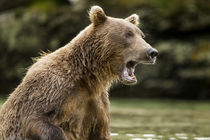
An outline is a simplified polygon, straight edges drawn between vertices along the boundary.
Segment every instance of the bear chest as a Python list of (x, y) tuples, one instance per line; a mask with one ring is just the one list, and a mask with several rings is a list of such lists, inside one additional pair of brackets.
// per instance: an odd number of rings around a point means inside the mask
[(105, 97), (99, 96), (93, 97), (95, 96), (89, 96), (89, 94), (83, 94), (85, 93), (81, 94), (78, 94), (78, 96), (75, 96), (69, 97), (63, 105), (57, 117), (53, 120), (54, 124), (61, 127), (69, 138), (73, 137), (77, 138), (78, 137), (86, 138), (94, 127), (98, 124), (101, 123), (105, 123), (102, 121), (106, 121), (107, 124), (108, 122), (108, 110), (105, 102), (109, 100), (104, 100)]

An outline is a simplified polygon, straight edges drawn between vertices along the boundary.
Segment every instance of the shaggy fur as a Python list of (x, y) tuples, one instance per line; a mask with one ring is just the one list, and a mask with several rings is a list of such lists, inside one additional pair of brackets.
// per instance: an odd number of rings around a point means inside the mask
[[(123, 20), (123, 27), (116, 30), (117, 32), (127, 27), (127, 24), (132, 27), (131, 23), (135, 24), (139, 23), (136, 21), (137, 15), (132, 16), (129, 23), (123, 19), (120, 19), (112, 23), (113, 18), (106, 16), (101, 8), (97, 6), (93, 6), (90, 11), (90, 19), (92, 23), (81, 32), (69, 43), (63, 47), (38, 59), (36, 63), (31, 66), (21, 83), (9, 97), (7, 101), (3, 105), (0, 111), (0, 140), (110, 140), (109, 123), (109, 101), (107, 92), (113, 81), (115, 81), (119, 79), (117, 68), (122, 64), (122, 54), (127, 51), (124, 51), (126, 43), (124, 43), (115, 36), (110, 36), (111, 29)], [(114, 44), (113, 39), (116, 40)]]

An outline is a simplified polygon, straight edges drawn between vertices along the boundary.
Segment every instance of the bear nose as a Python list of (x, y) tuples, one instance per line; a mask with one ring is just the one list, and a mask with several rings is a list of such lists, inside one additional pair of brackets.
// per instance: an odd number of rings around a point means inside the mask
[(147, 55), (151, 57), (152, 58), (156, 57), (158, 55), (158, 51), (156, 49), (152, 48), (151, 48), (147, 50)]

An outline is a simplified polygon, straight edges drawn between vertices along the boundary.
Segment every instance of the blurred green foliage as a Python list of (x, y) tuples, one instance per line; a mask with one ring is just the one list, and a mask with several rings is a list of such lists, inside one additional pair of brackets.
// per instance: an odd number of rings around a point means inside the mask
[(33, 63), (31, 58), (38, 56), (40, 51), (53, 51), (69, 42), (81, 30), (90, 23), (87, 12), (91, 5), (98, 5), (102, 6), (107, 15), (124, 18), (135, 12), (140, 15), (140, 27), (147, 35), (146, 40), (159, 50), (160, 54), (156, 66), (139, 66), (137, 72), (138, 78), (140, 82), (137, 86), (129, 87), (118, 85), (112, 91), (111, 96), (122, 96), (161, 97), (173, 97), (177, 98), (204, 99), (210, 97), (210, 39), (210, 1), (202, 0), (169, 0), (100, 0), (102, 1), (93, 0), (16, 0), (12, 2), (5, 0), (1, 0), (0, 3), (0, 84), (1, 93), (9, 93), (21, 80), (27, 68)]

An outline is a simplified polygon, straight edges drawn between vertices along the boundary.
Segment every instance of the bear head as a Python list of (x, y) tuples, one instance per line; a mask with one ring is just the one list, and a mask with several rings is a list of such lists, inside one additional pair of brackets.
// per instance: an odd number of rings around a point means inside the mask
[(103, 48), (104, 52), (108, 52), (107, 54), (109, 58), (107, 60), (110, 65), (111, 70), (113, 74), (117, 76), (120, 82), (127, 85), (131, 85), (137, 83), (137, 80), (134, 74), (134, 72), (136, 65), (141, 63), (146, 64), (154, 64), (156, 60), (156, 56), (158, 55), (158, 51), (150, 46), (144, 39), (144, 35), (142, 31), (138, 27), (139, 21), (139, 17), (137, 14), (133, 14), (125, 19), (109, 17), (107, 16), (101, 7), (97, 6), (92, 6), (89, 12), (89, 17), (93, 27), (96, 32), (96, 35), (100, 36), (102, 33), (104, 37), (105, 35), (105, 40)]

